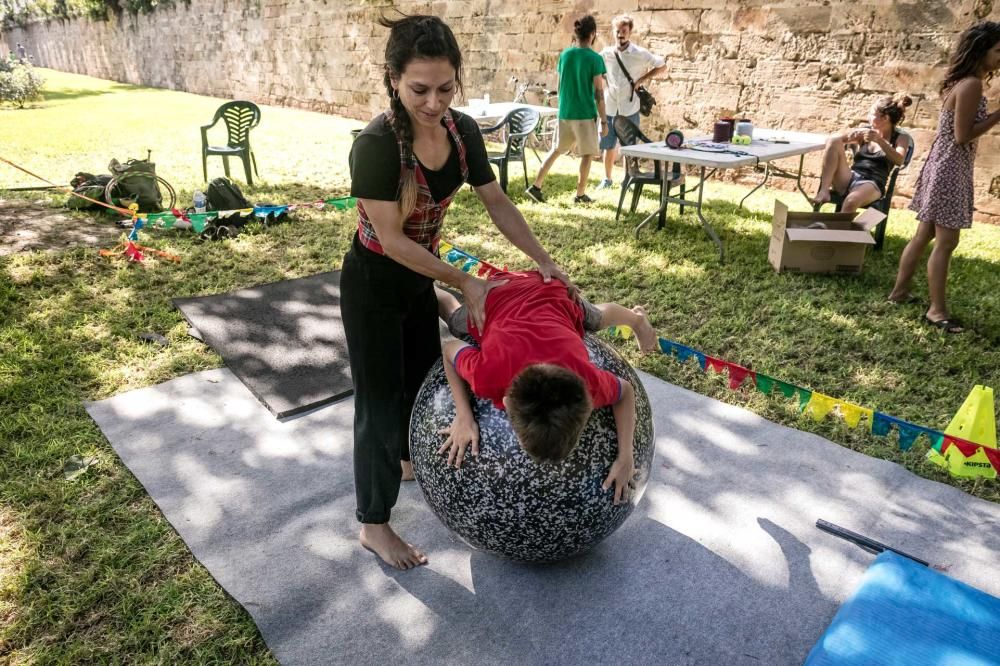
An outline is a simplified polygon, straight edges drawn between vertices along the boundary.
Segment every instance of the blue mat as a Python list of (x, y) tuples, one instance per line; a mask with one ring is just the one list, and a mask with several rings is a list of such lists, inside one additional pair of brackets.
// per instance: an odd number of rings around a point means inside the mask
[(859, 589), (840, 608), (830, 626), (809, 654), (806, 666), (849, 665), (903, 665), (994, 666), (1000, 663), (1000, 599), (990, 595), (891, 552), (886, 551), (879, 555), (863, 577)]

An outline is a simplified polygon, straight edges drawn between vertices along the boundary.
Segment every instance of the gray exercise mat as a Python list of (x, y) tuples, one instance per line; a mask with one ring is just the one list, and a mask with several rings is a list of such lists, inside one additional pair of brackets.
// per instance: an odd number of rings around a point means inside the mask
[(222, 356), (227, 366), (276, 417), (283, 418), (343, 398), (353, 392), (346, 341), (340, 313), (339, 270), (297, 279), (286, 280), (218, 295), (172, 299), (193, 328), (192, 335), (202, 340)]
[(409, 572), (390, 570), (357, 545), (351, 458), (353, 398), (280, 422), (274, 419), (226, 368), (191, 375), (87, 405), (87, 410), (199, 560), (254, 619), (277, 658), (286, 664), (568, 664), (614, 662), (637, 664), (800, 664), (874, 557), (813, 527), (821, 517), (925, 558), (954, 577), (1000, 596), (1000, 505), (976, 499), (952, 487), (916, 477), (898, 465), (860, 455), (814, 435), (775, 425), (749, 412), (641, 375), (655, 409), (658, 455), (645, 498), (626, 524), (588, 555), (553, 565), (522, 565), (470, 550), (438, 523), (415, 484), (404, 484), (392, 521), (403, 536), (427, 549), (431, 564)]

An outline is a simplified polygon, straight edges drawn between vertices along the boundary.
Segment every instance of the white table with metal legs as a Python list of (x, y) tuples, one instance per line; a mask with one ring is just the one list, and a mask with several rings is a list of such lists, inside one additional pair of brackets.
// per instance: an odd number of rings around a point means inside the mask
[(467, 106), (455, 107), (455, 109), (471, 117), (481, 123), (493, 124), (500, 121), (511, 111), (518, 108), (526, 108), (534, 110), (543, 118), (550, 115), (558, 114), (558, 108), (521, 103), (509, 102), (494, 102), (473, 106)]
[[(735, 168), (764, 166), (764, 178), (740, 202), (741, 207), (748, 196), (764, 185), (771, 175), (795, 179), (800, 192), (808, 198), (801, 184), (804, 156), (810, 152), (821, 150), (826, 145), (826, 135), (755, 128), (751, 145), (725, 144), (713, 144), (710, 137), (704, 136), (690, 139), (679, 149), (668, 148), (663, 141), (622, 147), (621, 153), (628, 156), (664, 162), (663, 174), (665, 179), (670, 177), (669, 162), (699, 167), (699, 180), (695, 186), (686, 186), (686, 196), (697, 190), (697, 200), (667, 196), (666, 182), (662, 185), (659, 209), (644, 219), (635, 229), (636, 237), (645, 225), (658, 218), (658, 230), (665, 225), (665, 209), (670, 202), (694, 208), (706, 233), (719, 249), (720, 262), (724, 259), (723, 243), (703, 213), (703, 192), (706, 179), (719, 170)], [(771, 164), (774, 160), (799, 156), (798, 172), (782, 169)]]

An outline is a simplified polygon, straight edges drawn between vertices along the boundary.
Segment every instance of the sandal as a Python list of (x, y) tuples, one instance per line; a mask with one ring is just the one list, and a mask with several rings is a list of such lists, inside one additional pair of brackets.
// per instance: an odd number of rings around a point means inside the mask
[(947, 318), (935, 321), (930, 319), (925, 314), (924, 319), (926, 323), (948, 334), (959, 334), (964, 332), (965, 330), (964, 326), (955, 318)]
[(911, 294), (902, 299), (897, 300), (890, 298), (887, 299), (889, 304), (896, 305), (908, 305), (920, 303), (920, 299), (916, 296)]

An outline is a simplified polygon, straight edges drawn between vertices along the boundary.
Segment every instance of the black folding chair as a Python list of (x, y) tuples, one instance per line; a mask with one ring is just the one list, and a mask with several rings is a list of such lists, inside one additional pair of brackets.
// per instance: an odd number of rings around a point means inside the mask
[(522, 161), (526, 189), (529, 185), (527, 172), (525, 151), (527, 138), (533, 133), (539, 121), (539, 114), (534, 110), (527, 108), (515, 108), (498, 124), (492, 127), (482, 128), (481, 131), (484, 135), (502, 130), (506, 137), (505, 147), (502, 152), (488, 152), (489, 163), (498, 165), (500, 186), (505, 193), (508, 185), (508, 166), (511, 161)]
[[(653, 161), (653, 172), (642, 171), (639, 158), (625, 156), (624, 160), (625, 170), (625, 177), (621, 185), (621, 193), (616, 217), (618, 221), (629, 187), (634, 189), (629, 213), (635, 213), (644, 185), (650, 185), (662, 189), (664, 183), (661, 173), (661, 162)], [(614, 119), (614, 128), (621, 146), (631, 146), (640, 143), (651, 143), (651, 140), (642, 133), (638, 126), (626, 117), (618, 115)], [(684, 198), (686, 191), (685, 179), (681, 171), (681, 164), (672, 163), (670, 176), (666, 182), (666, 196), (670, 195), (671, 187), (676, 184), (680, 186), (680, 198)], [(683, 213), (685, 207), (681, 203), (679, 212)]]
[[(902, 135), (909, 136), (909, 145), (902, 164), (891, 169), (886, 186), (884, 195), (878, 200), (872, 203), (868, 207), (878, 210), (887, 216), (876, 227), (873, 234), (875, 241), (874, 250), (880, 251), (883, 247), (887, 224), (896, 182), (899, 172), (908, 166), (914, 153), (915, 145), (912, 135), (897, 126), (896, 131)], [(843, 203), (845, 197), (839, 193), (831, 190), (831, 197), (830, 202), (834, 205), (837, 212), (841, 211)], [(822, 204), (815, 204), (814, 210), (819, 211)]]

